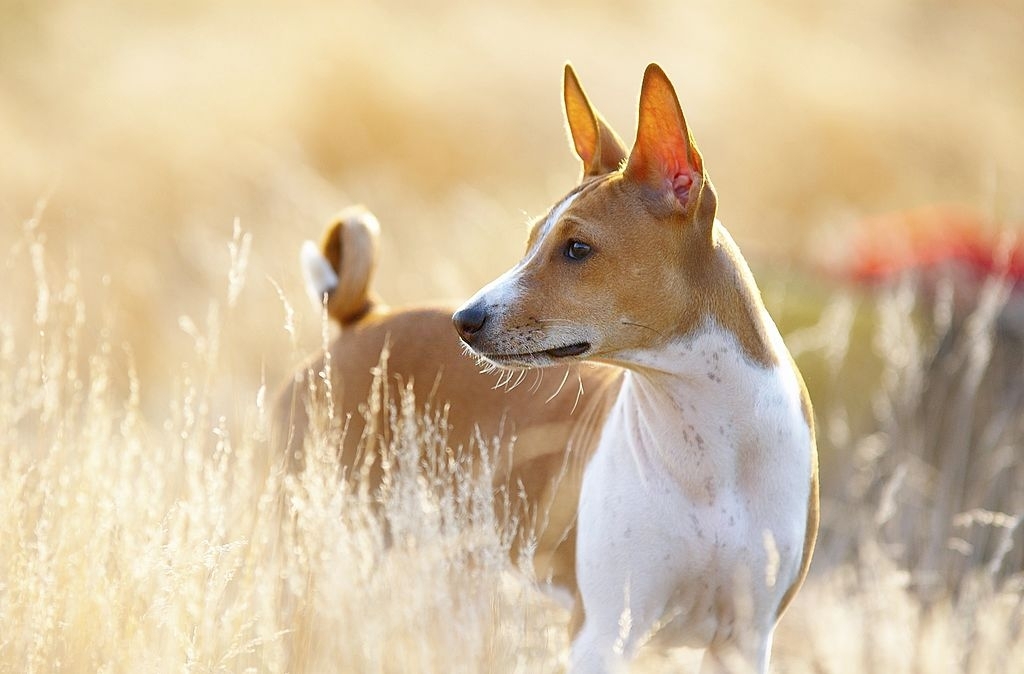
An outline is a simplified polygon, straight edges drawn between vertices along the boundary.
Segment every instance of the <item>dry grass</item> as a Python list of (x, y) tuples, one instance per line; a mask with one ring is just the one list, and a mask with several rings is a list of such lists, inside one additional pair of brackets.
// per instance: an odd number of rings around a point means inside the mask
[[(378, 509), (365, 489), (340, 486), (330, 452), (342, 422), (324, 411), (307, 472), (287, 478), (267, 446), (267, 391), (323, 339), (317, 315), (288, 307), (303, 297), (293, 252), (340, 206), (363, 200), (385, 226), (379, 290), (394, 303), (469, 294), (514, 261), (521, 249), (523, 212), (541, 210), (573, 183), (576, 173), (559, 126), (558, 77), (562, 61), (572, 59), (597, 105), (628, 140), (642, 68), (655, 59), (673, 76), (722, 198), (722, 218), (747, 252), (808, 378), (819, 415), (825, 476), (823, 532), (813, 576), (777, 633), (774, 668), (781, 672), (1024, 672), (1022, 404), (1020, 339), (999, 330), (999, 307), (1010, 289), (991, 284), (969, 318), (907, 285), (879, 295), (853, 295), (793, 271), (828, 261), (861, 216), (950, 200), (999, 223), (1024, 221), (1024, 134), (1024, 46), (1020, 2), (737, 2), (689, 6), (652, 0), (624, 5), (521, 3), (509, 8), (467, 2), (365, 5), (317, 2), (12, 2), (0, 5), (0, 247), (0, 671), (553, 671), (565, 660), (565, 619), (507, 559), (508, 528), (494, 519), (485, 467), (454, 460), (418, 465), (413, 454), (439, 455), (445, 442), (427, 416), (406, 407), (394, 413), (393, 479)], [(431, 488), (455, 480), (456, 492)]]
[[(0, 526), (0, 671), (358, 671), (409, 672), (543, 671), (554, 669), (564, 647), (565, 618), (508, 561), (512, 529), (495, 519), (489, 464), (475, 466), (461, 451), (450, 451), (430, 412), (417, 409), (409, 391), (392, 414), (386, 485), (378, 491), (341, 481), (334, 452), (344, 427), (324, 398), (306, 451), (313, 458), (299, 475), (286, 472), (283, 458), (269, 455), (265, 388), (241, 396), (237, 417), (219, 415), (211, 405), (210, 382), (222, 372), (216, 346), (242, 280), (243, 257), (238, 257), (226, 301), (210, 306), (212, 319), (195, 337), (202, 346), (179, 380), (178, 393), (161, 426), (142, 419), (130, 353), (119, 353), (105, 333), (83, 372), (74, 365), (86, 327), (74, 274), (52, 291), (38, 265), (37, 340), (19, 344), (6, 328), (0, 382), (0, 427), (3, 431), (0, 498), (5, 516)], [(116, 371), (127, 365), (128, 397), (115, 394)], [(38, 240), (26, 246), (39, 260)]]
[[(818, 407), (819, 443), (832, 460), (823, 487), (823, 522), (815, 559), (816, 573), (780, 629), (778, 655), (796, 671), (933, 672), (1024, 672), (1024, 483), (1018, 449), (1024, 426), (1020, 373), (1024, 344), (1019, 333), (1003, 332), (998, 322), (1013, 284), (995, 277), (983, 285), (975, 307), (960, 317), (951, 309), (952, 292), (942, 292), (933, 303), (923, 299), (913, 278), (880, 293), (870, 307), (858, 310), (852, 297), (836, 296), (817, 326), (792, 334), (789, 341), (803, 362), (821, 360), (828, 374), (821, 383), (831, 404)], [(871, 412), (858, 419), (858, 401), (842, 394), (854, 369), (878, 372), (871, 394)], [(858, 354), (856, 339), (873, 340), (873, 364)], [(872, 328), (868, 334), (857, 327), (858, 314), (870, 313)]]
[[(1020, 0), (786, 2), (782, 7), (749, 0), (720, 3), (543, 3), (404, 2), (366, 3), (245, 1), (121, 2), (117, 0), (8, 0), (0, 9), (0, 250), (8, 250), (41, 198), (48, 199), (44, 229), (55, 261), (74, 251), (90, 305), (110, 295), (121, 333), (132, 336), (141, 377), (160, 382), (193, 351), (177, 320), (219, 289), (223, 262), (218, 253), (235, 217), (253, 234), (254, 285), (275, 278), (290, 299), (302, 297), (293, 252), (302, 238), (314, 238), (331, 213), (356, 200), (376, 211), (385, 229), (379, 289), (392, 303), (469, 295), (516, 260), (524, 240), (524, 210), (534, 215), (571, 187), (578, 171), (565, 142), (559, 104), (561, 64), (572, 59), (593, 99), (628, 142), (633, 137), (639, 81), (646, 63), (657, 59), (673, 79), (721, 196), (722, 218), (757, 266), (776, 274), (795, 253), (817, 264), (863, 216), (929, 203), (954, 201), (995, 220), (1024, 221), (1024, 202), (1013, 186), (1024, 183), (1024, 95)], [(232, 348), (238, 376), (255, 385), (263, 356), (272, 377), (286, 373), (284, 331), (268, 329), (270, 308), (260, 295), (242, 298), (232, 321), (261, 340)], [(142, 405), (157, 412), (168, 402), (149, 390)]]
[[(487, 451), (480, 466), (448, 447), (434, 411), (418, 409), (409, 392), (392, 411), (384, 460), (387, 478), (379, 489), (341, 475), (333, 453), (344, 427), (323, 387), (306, 450), (311, 458), (301, 474), (290, 474), (269, 450), (265, 387), (238, 390), (232, 411), (219, 410), (211, 384), (225, 374), (219, 346), (245, 283), (247, 237), (238, 231), (222, 258), (229, 271), (227, 292), (210, 306), (204, 327), (189, 326), (196, 343), (195, 358), (182, 366), (174, 396), (161, 425), (143, 417), (130, 347), (113, 345), (111, 331), (86, 317), (76, 273), (52, 275), (45, 267), (37, 233), (26, 228), (20, 253), (35, 275), (19, 280), (39, 288), (33, 313), (36, 335), (20, 341), (5, 320), (0, 358), (0, 498), (5, 516), (0, 526), (0, 671), (558, 672), (565, 662), (567, 614), (539, 594), (525, 571), (507, 558), (515, 523), (496, 521)], [(992, 351), (935, 372), (941, 340), (921, 334), (906, 303), (913, 297), (905, 287), (880, 304), (877, 339), (884, 344), (877, 424), (866, 432), (845, 433), (839, 481), (826, 489), (823, 531), (814, 574), (777, 634), (775, 670), (790, 672), (1024, 672), (1024, 581), (1020, 572), (1021, 466), (1012, 457), (1024, 413), (1018, 406), (943, 404), (920, 394), (924, 388), (994, 386)], [(921, 431), (918, 417), (954, 414), (993, 446)], [(793, 338), (805, 358), (825, 358), (837, 374), (848, 363), (834, 339), (816, 346), (806, 332)], [(999, 285), (991, 285), (992, 304), (982, 304), (972, 319), (972, 341), (993, 337)], [(844, 435), (842, 409), (819, 410), (827, 433)], [(833, 337), (852, 313), (839, 307), (817, 329)], [(99, 326), (99, 347), (84, 353), (80, 336)], [(378, 389), (369, 402), (369, 414), (387, 396)], [(1010, 463), (987, 472), (999, 455)], [(660, 671), (665, 663), (649, 662), (644, 671)], [(384, 371), (377, 387), (395, 385)], [(329, 383), (328, 371), (309, 379)], [(955, 515), (937, 523), (935, 512)]]

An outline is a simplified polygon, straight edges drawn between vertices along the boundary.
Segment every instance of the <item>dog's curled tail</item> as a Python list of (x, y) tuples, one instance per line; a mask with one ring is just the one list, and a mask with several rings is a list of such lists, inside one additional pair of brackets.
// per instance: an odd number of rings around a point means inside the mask
[(301, 251), (301, 265), (308, 293), (315, 304), (320, 307), (326, 295), (327, 314), (341, 325), (355, 322), (371, 310), (377, 300), (369, 289), (376, 263), (379, 233), (379, 224), (375, 216), (363, 206), (353, 206), (343, 210), (331, 220), (323, 235), (319, 247), (313, 241), (305, 241)]

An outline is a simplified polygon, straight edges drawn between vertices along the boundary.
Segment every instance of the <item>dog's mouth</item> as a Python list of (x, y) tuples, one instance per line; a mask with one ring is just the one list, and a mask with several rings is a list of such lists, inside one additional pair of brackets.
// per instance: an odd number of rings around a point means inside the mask
[(542, 353), (550, 356), (554, 358), (562, 358), (579, 356), (589, 351), (591, 347), (590, 343), (585, 341), (543, 351)]
[(484, 353), (478, 352), (477, 355), (499, 365), (518, 365), (537, 366), (546, 364), (550, 360), (557, 360), (581, 356), (591, 350), (590, 342), (583, 341), (555, 348), (531, 352), (519, 353)]

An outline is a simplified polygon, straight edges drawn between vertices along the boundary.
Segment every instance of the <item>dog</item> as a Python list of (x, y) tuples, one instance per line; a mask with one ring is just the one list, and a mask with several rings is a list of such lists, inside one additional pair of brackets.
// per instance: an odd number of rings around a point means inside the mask
[[(363, 208), (346, 211), (329, 226), (319, 246), (304, 246), (303, 263), (311, 293), (343, 328), (328, 354), (341, 385), (334, 388), (335, 408), (353, 417), (341, 454), (342, 464), (353, 466), (364, 423), (357, 406), (365, 400), (382, 350), (389, 350), (388, 370), (411, 382), (418, 399), (448, 405), (449, 443), (470, 446), (473, 437), (516, 436), (515, 451), (500, 458), (494, 486), (519, 484), (532, 512), (544, 514), (533, 561), (539, 579), (573, 596), (571, 668), (577, 672), (618, 671), (647, 645), (705, 647), (705, 671), (766, 671), (774, 626), (807, 575), (818, 524), (817, 466), (811, 405), (800, 375), (764, 307), (746, 262), (716, 216), (717, 197), (667, 76), (653, 63), (646, 71), (641, 91), (638, 136), (631, 152), (591, 104), (570, 65), (565, 68), (563, 98), (570, 139), (583, 168), (580, 183), (531, 226), (525, 258), (454, 312), (442, 306), (389, 309), (369, 289), (376, 254), (377, 222)], [(289, 453), (300, 451), (309, 373), (322, 371), (322, 359), (300, 369), (278, 415), (287, 419)], [(480, 363), (512, 373), (546, 368), (565, 373), (537, 386), (495, 387), (493, 378), (480, 374)]]
[[(286, 456), (293, 472), (304, 465), (304, 440), (310, 427), (317, 380), (330, 371), (332, 403), (336, 418), (347, 420), (339, 451), (340, 465), (371, 487), (381, 484), (385, 473), (376, 438), (388, 429), (388, 405), (397, 408), (404, 383), (411, 387), (416, 401), (434, 410), (447, 435), (448, 446), (471, 452), (473, 465), (482, 465), (481, 451), (500, 452), (487, 458), (493, 465), (495, 491), (505, 489), (516, 511), (503, 513), (524, 523), (510, 550), (513, 561), (527, 545), (533, 555), (533, 573), (545, 593), (569, 607), (575, 594), (575, 518), (583, 468), (592, 451), (622, 375), (610, 366), (569, 364), (553, 377), (485, 376), (473, 358), (467, 356), (451, 321), (455, 306), (439, 305), (390, 308), (370, 288), (377, 257), (380, 226), (373, 214), (361, 205), (344, 209), (327, 225), (319, 245), (307, 240), (300, 255), (309, 296), (342, 329), (327, 351), (299, 367), (278, 396), (275, 414), (275, 444)], [(385, 351), (390, 396), (375, 414), (366, 412), (367, 403)]]
[(582, 480), (578, 511), (576, 565), (578, 586), (571, 660), (572, 672), (620, 671), (647, 643), (705, 648), (702, 672), (766, 672), (775, 625), (807, 574), (818, 525), (817, 462), (811, 404), (801, 376), (764, 304), (747, 264), (717, 216), (717, 196), (669, 79), (654, 63), (645, 72), (640, 96), (637, 138), (628, 155), (607, 123), (590, 105), (570, 67), (566, 69), (566, 112), (571, 139), (585, 167), (583, 180), (533, 226), (523, 260), (472, 297), (452, 318), (462, 339), (478, 358), (502, 368), (536, 368), (587, 360), (620, 368), (623, 375)]

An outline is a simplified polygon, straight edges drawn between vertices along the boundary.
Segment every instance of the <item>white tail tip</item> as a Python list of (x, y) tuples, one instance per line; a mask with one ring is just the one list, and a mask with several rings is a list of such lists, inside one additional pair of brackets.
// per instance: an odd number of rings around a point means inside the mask
[(324, 295), (333, 291), (338, 287), (339, 281), (338, 275), (313, 241), (308, 240), (303, 243), (300, 254), (300, 262), (307, 292), (314, 305), (318, 308), (322, 307)]

